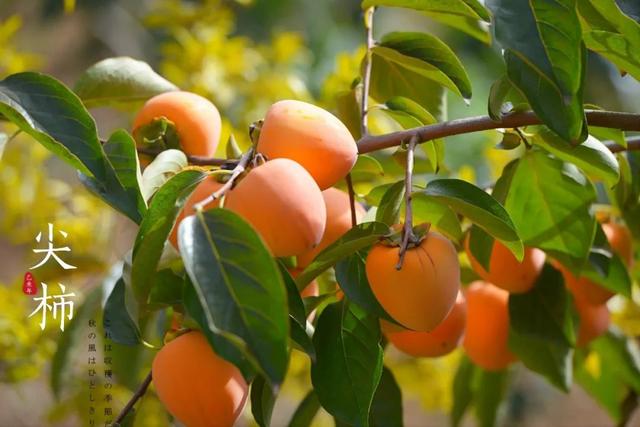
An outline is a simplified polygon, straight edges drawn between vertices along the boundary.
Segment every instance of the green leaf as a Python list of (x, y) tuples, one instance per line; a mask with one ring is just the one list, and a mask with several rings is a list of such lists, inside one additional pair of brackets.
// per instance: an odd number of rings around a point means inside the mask
[(359, 250), (369, 246), (376, 242), (383, 236), (389, 233), (389, 226), (378, 222), (368, 222), (354, 226), (335, 242), (320, 252), (313, 261), (296, 279), (296, 285), (300, 291), (317, 276), (340, 260), (354, 253)]
[(402, 392), (392, 373), (387, 367), (383, 367), (379, 384), (375, 393), (371, 407), (369, 424), (373, 427), (403, 426), (403, 420)]
[(66, 324), (65, 330), (59, 337), (57, 341), (56, 350), (51, 361), (51, 365), (50, 384), (54, 395), (58, 400), (61, 396), (65, 381), (69, 376), (72, 369), (74, 358), (74, 352), (79, 350), (81, 344), (86, 350), (86, 326), (89, 321), (95, 318), (100, 309), (101, 287), (96, 287), (89, 293), (84, 301), (76, 309), (72, 320)]
[(239, 159), (243, 153), (238, 144), (232, 133), (227, 142), (225, 149), (227, 159)]
[(405, 193), (405, 185), (404, 181), (398, 181), (389, 187), (383, 196), (376, 212), (376, 221), (391, 226), (399, 222), (400, 213)]
[(131, 136), (124, 130), (121, 129), (114, 132), (103, 146), (105, 152), (114, 169), (116, 175), (120, 183), (128, 195), (128, 200), (135, 200), (138, 212), (142, 218), (145, 215), (147, 206), (141, 192), (140, 185), (141, 176), (136, 147), (135, 142)]
[(336, 264), (335, 269), (336, 281), (349, 300), (357, 304), (368, 312), (377, 316), (396, 323), (396, 321), (385, 311), (376, 298), (371, 289), (366, 275), (365, 266), (366, 255), (363, 251), (359, 251), (341, 260)]
[(289, 312), (290, 331), (292, 340), (306, 353), (313, 359), (315, 359), (316, 354), (310, 337), (307, 332), (307, 312), (297, 287), (295, 281), (289, 273), (283, 263), (279, 261), (279, 267), (281, 275), (287, 291)]
[(95, 122), (75, 94), (54, 78), (40, 73), (27, 72), (10, 75), (0, 82), (0, 113), (55, 154), (83, 173), (93, 177), (100, 183), (106, 182), (109, 165), (98, 139)]
[(592, 265), (582, 270), (581, 275), (588, 278), (615, 293), (620, 294), (630, 299), (632, 295), (632, 281), (624, 261), (616, 254), (612, 254), (606, 273), (604, 275)]
[(105, 332), (109, 333), (114, 342), (125, 345), (135, 345), (141, 342), (141, 334), (137, 324), (128, 311), (125, 300), (126, 288), (123, 278), (117, 280), (104, 306), (103, 323)]
[(508, 94), (512, 90), (513, 86), (509, 79), (505, 76), (502, 76), (491, 85), (488, 101), (488, 113), (491, 118), (496, 121), (500, 121), (504, 114), (503, 105)]
[(522, 1), (500, 0), (490, 0), (487, 5), (493, 13), (496, 38), (505, 50), (505, 59), (507, 66), (507, 74), (512, 83), (521, 90), (538, 116), (553, 130), (568, 141), (583, 141), (586, 137), (586, 123), (583, 106), (582, 93), (583, 80), (586, 72), (585, 51), (582, 41), (580, 25), (576, 10), (576, 0), (558, 0), (551, 2), (542, 0)]
[(87, 107), (122, 106), (133, 103), (133, 107), (149, 98), (164, 92), (179, 90), (177, 87), (156, 73), (147, 63), (127, 57), (116, 57), (102, 60), (91, 66), (80, 76), (75, 85), (74, 90)]
[(479, 427), (493, 427), (496, 425), (497, 413), (500, 403), (505, 395), (508, 383), (508, 378), (507, 371), (496, 371), (498, 372), (485, 371), (478, 368), (476, 375), (475, 382), (474, 404), (475, 412)]
[(472, 403), (474, 395), (473, 384), (473, 378), (477, 375), (476, 370), (478, 369), (470, 360), (467, 356), (463, 356), (457, 369), (453, 382), (452, 398), (453, 400), (451, 412), (451, 423), (452, 427), (458, 427), (460, 424), (467, 410)]
[(269, 427), (276, 397), (273, 393), (273, 390), (269, 387), (266, 379), (261, 376), (257, 376), (254, 380), (251, 386), (251, 411), (255, 421), (261, 427)]
[(613, 153), (603, 144), (593, 137), (589, 136), (583, 143), (574, 146), (561, 138), (551, 131), (543, 129), (533, 137), (533, 143), (543, 148), (551, 153), (558, 158), (576, 165), (587, 174), (602, 180), (610, 187), (614, 186), (618, 181), (620, 177), (620, 172), (618, 163)]
[(166, 241), (174, 225), (177, 216), (184, 202), (196, 185), (206, 177), (205, 173), (194, 170), (187, 170), (172, 177), (155, 195), (150, 205), (147, 213), (139, 228), (133, 250), (132, 279), (132, 287), (137, 300), (144, 305), (147, 301), (149, 292), (153, 284), (153, 279)]
[(381, 103), (395, 97), (403, 97), (414, 101), (438, 118), (444, 113), (443, 102), (444, 88), (441, 83), (434, 81), (432, 77), (437, 77), (439, 72), (427, 72), (414, 66), (407, 68), (401, 64), (403, 60), (402, 55), (387, 48), (378, 47), (373, 49), (370, 88), (370, 96)]
[(346, 125), (353, 137), (357, 140), (361, 138), (361, 118), (360, 103), (361, 95), (357, 89), (353, 89), (337, 93), (334, 98), (336, 107), (335, 108), (337, 117)]
[(368, 427), (370, 409), (382, 372), (382, 361), (383, 351), (380, 345), (380, 332), (377, 318), (368, 314), (356, 305), (344, 301), (329, 305), (320, 316), (314, 338), (314, 343), (318, 352), (316, 362), (311, 367), (311, 379), (318, 398), (324, 408), (332, 415), (348, 425)]
[(475, 260), (488, 272), (490, 268), (491, 255), (493, 250), (495, 240), (491, 236), (478, 226), (472, 225), (469, 231), (468, 244), (469, 250)]
[(384, 169), (378, 160), (371, 156), (366, 154), (364, 155), (359, 155), (354, 166), (350, 172), (352, 177), (353, 182), (367, 181), (384, 175)]
[(430, 182), (426, 187), (425, 194), (434, 198), (443, 203), (459, 214), (464, 215), (471, 221), (502, 242), (513, 252), (517, 259), (522, 260), (524, 249), (513, 222), (504, 207), (491, 196), (479, 188), (467, 182), (457, 179), (438, 179)]
[(401, 57), (397, 57), (389, 52), (383, 51), (381, 53), (404, 67), (413, 68), (427, 76), (436, 75), (431, 78), (458, 94), (467, 100), (471, 98), (472, 94), (471, 82), (461, 62), (452, 50), (438, 38), (427, 33), (409, 32), (392, 32), (383, 36), (378, 46), (390, 49), (399, 53)]
[[(381, 110), (391, 117), (405, 129), (431, 124), (435, 124), (437, 120), (434, 116), (421, 106), (410, 99), (402, 97), (395, 97), (386, 101), (384, 105), (386, 108)], [(438, 138), (418, 145), (426, 154), (431, 167), (430, 171), (437, 172), (440, 166), (444, 161), (444, 139)], [(414, 165), (415, 170), (418, 164)]]
[(419, 224), (428, 222), (436, 229), (454, 242), (459, 242), (463, 235), (460, 223), (456, 214), (450, 207), (442, 203), (436, 198), (420, 193), (414, 193), (412, 196), (412, 206), (414, 223)]
[(573, 350), (576, 340), (573, 321), (570, 296), (563, 285), (562, 273), (547, 264), (542, 271), (531, 290), (522, 294), (510, 294), (509, 299), (509, 317), (510, 321), (509, 338), (509, 347), (528, 368), (546, 377), (551, 383), (565, 392), (569, 391), (572, 381), (572, 368)]
[(193, 283), (187, 278), (183, 291), (183, 302), (185, 309), (188, 314), (200, 327), (210, 345), (216, 354), (235, 365), (242, 373), (244, 378), (248, 380), (254, 376), (258, 364), (255, 359), (247, 352), (246, 343), (236, 336), (210, 327), (208, 320), (208, 306), (202, 304)]
[(529, 150), (518, 162), (513, 164), (513, 174), (506, 199), (505, 206), (517, 228), (519, 234), (526, 245), (540, 248), (558, 258), (562, 258), (561, 262), (569, 268), (579, 268), (588, 255), (595, 231), (595, 220), (589, 211), (590, 206), (596, 196), (594, 187), (575, 166), (552, 157), (539, 150)]
[(188, 161), (184, 152), (174, 149), (169, 149), (161, 152), (155, 158), (143, 171), (140, 185), (144, 200), (149, 200), (157, 190), (161, 187), (173, 176), (188, 166)]
[(640, 47), (640, 22), (623, 13), (622, 2), (611, 0), (600, 0), (594, 1), (578, 0), (578, 9), (583, 21), (583, 37), (587, 48), (601, 55), (638, 80), (640, 76), (640, 55), (637, 51)]
[(153, 308), (160, 308), (180, 304), (182, 303), (183, 289), (185, 281), (184, 277), (178, 275), (168, 268), (166, 268), (156, 272), (153, 280), (153, 284), (150, 290), (149, 297), (149, 306)]
[(575, 372), (574, 376), (576, 381), (600, 406), (604, 408), (616, 423), (620, 421), (622, 404), (628, 392), (628, 389), (624, 382), (615, 374), (615, 368), (611, 365), (602, 363), (600, 356), (594, 351), (590, 351), (587, 356), (582, 358), (579, 351), (575, 367)]
[(289, 423), (289, 427), (309, 427), (311, 424), (317, 413), (320, 408), (320, 403), (316, 394), (312, 389), (308, 393), (296, 409)]
[(616, 375), (632, 388), (635, 392), (640, 393), (640, 349), (635, 341), (616, 332), (610, 331), (591, 343), (591, 348), (598, 353), (601, 359), (601, 364), (605, 364), (612, 367)]
[(475, 19), (489, 20), (489, 15), (486, 9), (476, 0), (364, 0), (361, 8), (366, 9), (373, 6), (383, 6), (407, 8), (424, 12), (433, 12), (444, 13), (459, 16), (463, 16)]
[(467, 16), (450, 14), (443, 12), (421, 12), (426, 16), (434, 20), (435, 21), (460, 31), (487, 45), (491, 44), (491, 37), (487, 27), (484, 23), (479, 21), (475, 18)]
[(179, 246), (187, 272), (193, 282), (205, 311), (209, 328), (232, 333), (244, 340), (274, 388), (284, 380), (288, 362), (288, 342), (289, 330), (286, 290), (276, 263), (260, 237), (247, 222), (231, 211), (215, 208), (184, 219), (179, 230)]

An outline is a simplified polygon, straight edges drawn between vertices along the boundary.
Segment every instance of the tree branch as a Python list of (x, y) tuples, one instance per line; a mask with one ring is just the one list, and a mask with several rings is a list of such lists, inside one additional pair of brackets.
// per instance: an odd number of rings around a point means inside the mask
[(134, 394), (114, 421), (113, 426), (119, 426), (127, 415), (133, 408), (136, 403), (145, 393), (152, 380), (152, 374), (150, 371), (149, 373), (140, 385)]
[(232, 187), (235, 181), (242, 172), (244, 172), (249, 163), (253, 157), (255, 149), (253, 145), (241, 158), (235, 166), (229, 178), (222, 187), (206, 198), (194, 204), (193, 206), (195, 210), (199, 210), (208, 204), (218, 199), (228, 192)]
[(375, 9), (373, 6), (365, 10), (364, 22), (366, 33), (366, 50), (364, 64), (362, 87), (361, 114), (361, 135), (364, 136), (368, 135), (368, 126), (367, 122), (368, 114), (368, 100), (371, 76), (372, 62), (372, 49), (374, 45), (373, 32), (373, 17)]
[[(494, 121), (488, 116), (480, 116), (454, 120), (381, 135), (365, 135), (358, 142), (358, 148), (359, 154), (367, 153), (400, 145), (403, 141), (407, 141), (416, 134), (420, 143), (438, 138), (500, 128), (513, 128), (531, 125), (543, 124), (533, 111), (526, 112), (518, 112), (505, 115), (500, 121)], [(640, 114), (594, 110), (586, 110), (588, 125), (618, 129), (626, 131), (640, 131)]]
[(418, 141), (416, 135), (414, 135), (409, 142), (407, 149), (407, 155), (405, 175), (405, 218), (401, 245), (399, 249), (399, 254), (398, 261), (396, 265), (396, 270), (400, 270), (402, 266), (409, 243), (415, 242), (415, 237), (413, 234), (412, 199), (412, 193), (413, 189), (412, 180), (414, 164), (414, 155), (415, 147)]

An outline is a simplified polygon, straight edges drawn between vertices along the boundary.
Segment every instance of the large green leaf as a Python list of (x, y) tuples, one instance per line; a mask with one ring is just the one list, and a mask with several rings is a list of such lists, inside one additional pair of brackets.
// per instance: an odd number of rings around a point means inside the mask
[(138, 231), (133, 251), (132, 280), (132, 287), (138, 301), (145, 304), (150, 290), (153, 284), (153, 279), (166, 241), (174, 225), (177, 216), (184, 202), (196, 185), (205, 178), (206, 174), (195, 170), (188, 170), (179, 173), (166, 182), (155, 195), (150, 205), (147, 213)]
[(88, 68), (79, 78), (74, 86), (74, 90), (87, 107), (121, 106), (133, 103), (133, 107), (155, 95), (165, 92), (178, 90), (177, 87), (156, 73), (147, 63), (128, 57), (115, 57), (102, 60)]
[(398, 181), (389, 187), (384, 194), (376, 211), (376, 221), (383, 223), (389, 226), (396, 224), (399, 220), (400, 213), (404, 199), (405, 191), (405, 185), (404, 181)]
[(573, 163), (589, 175), (602, 180), (610, 187), (614, 186), (618, 181), (620, 177), (620, 172), (618, 163), (613, 153), (602, 143), (593, 137), (589, 136), (585, 141), (578, 145), (574, 146), (563, 140), (556, 134), (548, 130), (544, 129), (533, 137), (532, 142), (543, 148), (553, 154), (560, 159)]
[(375, 393), (370, 412), (370, 426), (377, 427), (402, 426), (403, 422), (402, 392), (392, 373), (387, 367), (383, 367), (379, 384)]
[(337, 419), (352, 426), (368, 426), (371, 405), (382, 373), (382, 360), (383, 352), (380, 342), (380, 332), (377, 318), (369, 314), (354, 304), (345, 301), (327, 306), (320, 316), (314, 338), (314, 343), (318, 352), (316, 361), (311, 368), (311, 379), (316, 393), (322, 406)]
[(261, 376), (257, 376), (251, 385), (251, 411), (255, 421), (257, 422), (260, 427), (269, 427), (276, 397), (273, 392), (266, 379)]
[(583, 36), (587, 47), (605, 57), (621, 69), (633, 75), (636, 79), (640, 79), (640, 55), (638, 51), (640, 47), (640, 23), (624, 13), (625, 9), (633, 10), (627, 7), (631, 2), (625, 3), (623, 8), (622, 2), (617, 2), (613, 0), (578, 0), (578, 9), (583, 21)]
[(20, 127), (25, 132), (84, 174), (94, 177), (100, 183), (106, 182), (109, 165), (98, 139), (95, 123), (76, 95), (56, 79), (41, 73), (25, 72), (11, 75), (0, 82), (0, 113)]
[(192, 280), (205, 311), (210, 328), (234, 334), (244, 340), (249, 350), (258, 362), (272, 385), (276, 386), (283, 381), (287, 368), (289, 327), (286, 290), (276, 263), (260, 237), (247, 222), (231, 211), (215, 208), (184, 219), (179, 230), (179, 246), (187, 272)]
[(473, 401), (474, 390), (473, 389), (473, 380), (476, 375), (477, 368), (468, 357), (463, 356), (455, 374), (452, 387), (452, 407), (450, 416), (452, 427), (458, 427), (460, 424), (467, 410)]
[(255, 359), (247, 352), (246, 343), (236, 336), (210, 327), (208, 319), (210, 316), (208, 305), (203, 305), (193, 284), (189, 279), (187, 279), (183, 291), (183, 302), (186, 312), (197, 324), (201, 329), (215, 353), (236, 366), (242, 373), (245, 379), (249, 381), (255, 374), (257, 363)]
[(528, 368), (546, 377), (554, 385), (565, 391), (569, 391), (572, 381), (572, 360), (576, 337), (575, 336), (570, 297), (563, 284), (562, 274), (547, 264), (542, 271), (531, 290), (522, 294), (510, 294), (509, 299), (509, 318), (510, 322), (509, 339), (509, 347)]
[(589, 253), (595, 230), (595, 220), (589, 211), (590, 205), (595, 199), (596, 194), (593, 186), (575, 166), (552, 157), (539, 150), (529, 150), (518, 162), (513, 164), (513, 173), (504, 204), (517, 228), (519, 234), (526, 245), (540, 248), (561, 259), (565, 266), (577, 268), (582, 265)]
[(442, 203), (436, 198), (420, 193), (414, 193), (412, 196), (412, 206), (414, 223), (419, 224), (428, 222), (438, 231), (454, 242), (459, 242), (463, 235), (460, 222), (455, 212), (448, 206)]
[(524, 94), (533, 109), (551, 129), (568, 141), (583, 141), (586, 137), (586, 124), (582, 99), (582, 87), (585, 74), (585, 50), (582, 42), (580, 25), (576, 10), (576, 0), (534, 0), (528, 1), (490, 0), (487, 5), (493, 12), (496, 38), (505, 50), (508, 77)]
[(336, 281), (349, 300), (357, 304), (368, 312), (382, 318), (395, 322), (379, 303), (372, 291), (366, 275), (365, 264), (366, 255), (363, 251), (359, 251), (339, 261), (335, 266)]
[(636, 341), (616, 332), (611, 331), (591, 343), (591, 347), (600, 355), (602, 364), (607, 364), (613, 367), (616, 375), (638, 393), (640, 393), (640, 350)]
[(375, 222), (368, 222), (359, 224), (348, 231), (335, 242), (320, 252), (313, 261), (296, 279), (296, 283), (299, 290), (301, 290), (316, 277), (324, 271), (334, 265), (340, 260), (343, 259), (361, 249), (368, 247), (377, 241), (383, 236), (389, 233), (389, 227), (383, 223)]
[(432, 12), (443, 13), (477, 19), (489, 20), (489, 13), (479, 1), (475, 0), (363, 0), (362, 7), (364, 9), (374, 6), (383, 6), (407, 8), (424, 12)]
[(315, 358), (315, 350), (311, 338), (307, 332), (307, 313), (299, 291), (298, 290), (295, 281), (282, 262), (279, 262), (279, 267), (287, 292), (289, 312), (290, 330), (292, 340), (305, 352), (313, 359)]
[(492, 427), (496, 426), (498, 408), (506, 392), (508, 380), (508, 375), (507, 371), (488, 371), (477, 369), (474, 383), (474, 402), (475, 412), (479, 427)]
[(479, 188), (465, 181), (457, 179), (439, 179), (429, 182), (424, 194), (440, 201), (456, 212), (465, 216), (471, 221), (502, 242), (511, 250), (518, 259), (522, 259), (524, 249), (515, 226), (504, 207), (491, 196)]
[(292, 416), (288, 427), (309, 427), (311, 424), (317, 413), (320, 408), (320, 403), (316, 394), (312, 389), (301, 402)]
[(467, 16), (450, 14), (445, 12), (423, 12), (424, 15), (440, 23), (461, 31), (483, 43), (489, 45), (491, 41), (491, 37), (487, 26), (482, 22), (472, 17)]
[(443, 103), (444, 87), (432, 78), (437, 75), (436, 71), (429, 73), (414, 66), (408, 68), (399, 63), (402, 59), (402, 55), (390, 49), (381, 47), (373, 49), (372, 60), (372, 67), (370, 85), (370, 96), (379, 102), (384, 102), (395, 97), (402, 97), (411, 99), (430, 112), (437, 118), (441, 118), (443, 113)]
[(104, 305), (103, 323), (105, 332), (109, 333), (111, 340), (118, 343), (126, 345), (135, 345), (141, 342), (141, 333), (136, 321), (129, 312), (125, 301), (126, 295), (126, 287), (123, 278), (117, 280)]
[[(405, 67), (410, 68), (431, 78), (468, 100), (472, 95), (471, 82), (461, 62), (452, 50), (438, 38), (430, 34), (414, 32), (394, 32), (383, 35), (378, 46), (386, 49), (378, 53)], [(400, 54), (398, 56), (385, 50), (390, 49)]]

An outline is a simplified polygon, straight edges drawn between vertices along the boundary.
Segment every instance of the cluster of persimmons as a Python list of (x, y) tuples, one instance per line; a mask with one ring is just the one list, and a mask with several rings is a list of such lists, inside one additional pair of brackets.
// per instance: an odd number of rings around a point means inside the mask
[[(472, 256), (467, 239), (466, 252), (473, 269), (481, 279), (461, 290), (459, 256), (451, 241), (434, 231), (430, 231), (406, 251), (401, 270), (396, 269), (400, 247), (383, 240), (372, 247), (366, 259), (366, 275), (372, 291), (380, 304), (395, 322), (381, 320), (382, 334), (400, 351), (415, 357), (437, 357), (450, 353), (461, 343), (467, 355), (474, 363), (487, 370), (502, 370), (517, 359), (508, 346), (509, 321), (508, 294), (528, 292), (534, 286), (545, 262), (545, 253), (535, 248), (526, 248), (522, 263), (499, 241), (494, 242), (487, 269)], [(223, 206), (245, 219), (257, 232), (275, 257), (295, 257), (298, 265), (289, 271), (295, 277), (323, 250), (352, 227), (349, 195), (333, 186), (347, 175), (356, 161), (357, 145), (345, 125), (329, 112), (304, 102), (287, 100), (275, 103), (268, 110), (255, 143), (255, 151), (266, 161), (256, 162), (234, 184), (224, 197)], [(154, 359), (152, 373), (156, 392), (170, 413), (189, 427), (232, 425), (244, 406), (248, 386), (237, 368), (214, 353), (203, 334), (191, 330), (166, 343)], [(216, 107), (206, 99), (188, 92), (169, 92), (150, 99), (134, 120), (134, 132), (162, 118), (174, 126), (182, 150), (189, 155), (214, 156), (220, 138), (221, 120)], [(575, 276), (564, 267), (555, 265), (561, 270), (580, 317), (578, 345), (584, 345), (608, 329), (609, 317), (606, 301), (614, 294), (586, 278)], [(195, 213), (194, 205), (224, 186), (211, 175), (196, 187), (179, 215), (169, 240), (177, 248), (177, 231), (180, 220)], [(624, 226), (611, 222), (602, 225), (612, 248), (629, 264), (632, 258), (631, 237)], [(303, 296), (319, 295), (315, 280), (302, 292)], [(365, 208), (356, 202), (356, 217), (359, 222), (365, 215)], [(220, 200), (214, 200), (203, 209), (220, 206)]]

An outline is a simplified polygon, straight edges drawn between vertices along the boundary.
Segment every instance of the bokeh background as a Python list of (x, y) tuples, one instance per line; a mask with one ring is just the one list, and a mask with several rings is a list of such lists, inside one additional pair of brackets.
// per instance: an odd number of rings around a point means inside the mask
[[(358, 73), (363, 52), (362, 15), (358, 0), (84, 0), (0, 0), (0, 78), (24, 70), (45, 71), (71, 86), (87, 67), (102, 59), (115, 56), (129, 56), (149, 62), (154, 69), (181, 88), (197, 92), (212, 99), (224, 117), (223, 143), (232, 132), (242, 145), (247, 143), (246, 130), (250, 123), (261, 118), (272, 101), (289, 98), (310, 101), (334, 110), (336, 95), (350, 88)], [(131, 247), (135, 226), (90, 195), (77, 180), (76, 173), (27, 136), (18, 135), (8, 140), (0, 133), (0, 423), (0, 427), (73, 426), (87, 425), (88, 413), (87, 362), (87, 320), (100, 320), (100, 303), (111, 283), (108, 275)], [(611, 426), (609, 416), (577, 386), (566, 396), (517, 365), (514, 369), (506, 403), (501, 409), (502, 426)], [(498, 49), (487, 43), (488, 36), (473, 38), (415, 13), (383, 9), (376, 14), (376, 35), (396, 29), (433, 32), (447, 42), (461, 58), (473, 81), (474, 96), (469, 106), (454, 96), (447, 97), (447, 117), (452, 118), (486, 114), (486, 101), (491, 83), (500, 76), (503, 68)], [(63, 339), (57, 326), (50, 323), (43, 333), (36, 318), (27, 318), (36, 304), (22, 293), (23, 275), (34, 262), (35, 237), (50, 222), (69, 233), (68, 243), (73, 252), (65, 259), (79, 268), (70, 274), (54, 267), (36, 270), (37, 282), (63, 283), (77, 294), (75, 330)], [(406, 426), (445, 426), (451, 402), (451, 384), (460, 353), (433, 360), (407, 358), (390, 348), (385, 357), (404, 391)], [(491, 132), (447, 138), (444, 173), (486, 185), (492, 183), (514, 152), (494, 149), (500, 134)], [(640, 107), (640, 85), (592, 54), (589, 59), (587, 102), (612, 110), (638, 111)], [(113, 352), (115, 381), (113, 411), (118, 413), (147, 371), (154, 352), (152, 348), (133, 349), (115, 345)], [(308, 364), (303, 356), (293, 353), (289, 377), (276, 408), (273, 425), (284, 425), (309, 386)], [(135, 426), (168, 426), (172, 424), (151, 391), (143, 399)], [(102, 137), (119, 128), (129, 128), (133, 112), (96, 108), (93, 113)], [(638, 336), (640, 315), (635, 305), (618, 303), (615, 323)], [(393, 182), (402, 171), (387, 152), (380, 157), (389, 173), (374, 182)], [(161, 315), (148, 327), (149, 345), (158, 345), (165, 320)], [(393, 125), (374, 116), (373, 131), (391, 130)], [(332, 425), (331, 417), (321, 413), (315, 420), (318, 426)], [(11, 137), (15, 129), (0, 123), (0, 132)], [(360, 184), (356, 190), (364, 197), (372, 184)], [(251, 425), (250, 416), (240, 419), (240, 425)]]

